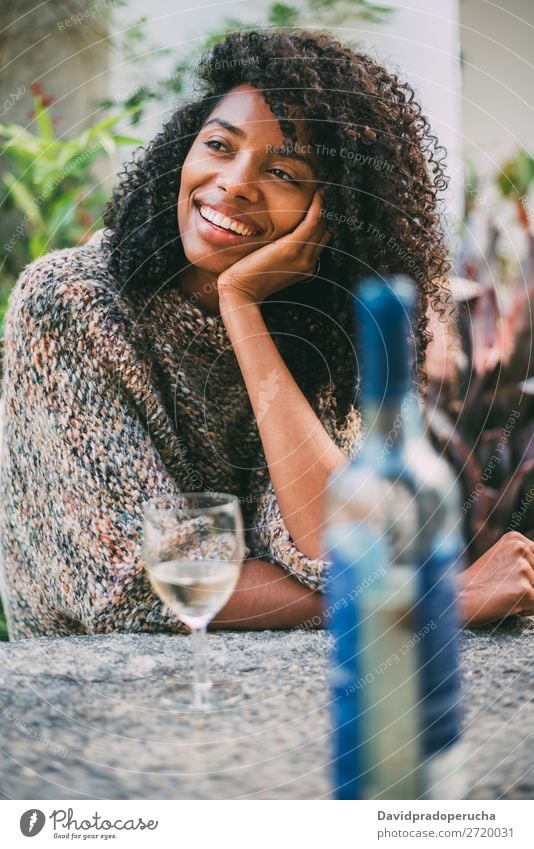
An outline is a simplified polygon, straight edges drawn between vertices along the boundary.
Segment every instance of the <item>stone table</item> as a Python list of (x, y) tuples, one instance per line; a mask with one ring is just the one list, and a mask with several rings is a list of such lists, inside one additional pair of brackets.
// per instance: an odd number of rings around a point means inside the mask
[[(0, 797), (20, 799), (201, 799), (242, 798), (323, 799), (329, 797), (329, 750), (327, 661), (331, 638), (326, 632), (256, 632), (210, 633), (211, 667), (215, 677), (243, 676), (247, 696), (239, 706), (203, 715), (187, 715), (173, 708), (173, 682), (189, 676), (190, 646), (186, 636), (120, 635), (24, 640), (0, 646)], [(534, 794), (533, 740), (534, 732), (534, 669), (533, 664), (534, 626), (530, 620), (520, 619), (480, 631), (465, 631), (462, 635), (462, 662), (465, 691), (465, 729), (470, 753), (471, 798), (532, 798)]]

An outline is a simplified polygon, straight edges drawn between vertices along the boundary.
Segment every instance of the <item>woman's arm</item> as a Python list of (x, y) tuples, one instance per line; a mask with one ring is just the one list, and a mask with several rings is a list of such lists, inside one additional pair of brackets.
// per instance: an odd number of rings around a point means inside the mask
[[(515, 614), (534, 616), (534, 543), (518, 532), (508, 532), (470, 567), (459, 575), (457, 584), (461, 623), (463, 627), (480, 627)], [(279, 629), (303, 626), (309, 629), (324, 627), (323, 594), (311, 590), (289, 575), (280, 566), (257, 560), (250, 560), (245, 563), (242, 575), (234, 594), (210, 625), (214, 629)]]
[(301, 626), (312, 629), (322, 626), (322, 595), (304, 586), (279, 566), (269, 562), (252, 559), (245, 562), (238, 584), (229, 601), (210, 624), (210, 629), (231, 629), (244, 630), (267, 629), (283, 629)]
[(324, 428), (291, 374), (277, 348), (263, 319), (259, 305), (221, 286), (219, 293), (221, 314), (243, 375), (258, 426), (271, 479), (285, 523), (296, 546), (309, 558), (320, 558), (322, 553), (321, 538), (323, 515), (323, 497), (327, 479), (336, 467), (346, 461), (346, 457)]

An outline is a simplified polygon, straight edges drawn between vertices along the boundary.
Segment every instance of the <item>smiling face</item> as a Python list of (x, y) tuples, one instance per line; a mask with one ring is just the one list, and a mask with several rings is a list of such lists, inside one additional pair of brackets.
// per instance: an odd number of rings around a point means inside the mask
[(304, 142), (305, 132), (301, 122), (295, 121), (299, 136), (294, 149), (283, 150), (283, 136), (278, 122), (260, 92), (249, 85), (242, 85), (231, 90), (212, 111), (195, 139), (182, 168), (178, 205), (178, 225), (184, 251), (188, 261), (202, 271), (217, 275), (246, 255), (292, 231), (304, 217), (318, 184), (316, 179), (310, 146)]

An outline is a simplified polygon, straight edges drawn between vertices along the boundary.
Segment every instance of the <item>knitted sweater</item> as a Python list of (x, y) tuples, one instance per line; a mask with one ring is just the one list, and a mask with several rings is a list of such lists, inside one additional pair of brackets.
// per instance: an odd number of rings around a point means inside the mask
[[(1, 585), (11, 638), (110, 632), (180, 632), (185, 629), (154, 594), (142, 564), (142, 504), (158, 494), (206, 490), (238, 494), (245, 518), (247, 555), (277, 563), (308, 587), (323, 591), (328, 561), (307, 558), (295, 545), (281, 516), (244, 381), (222, 318), (206, 313), (177, 286), (155, 294), (129, 293), (127, 299), (108, 270), (102, 229), (83, 246), (53, 251), (26, 266), (11, 295), (5, 322), (3, 457), (0, 473), (0, 563)], [(320, 421), (348, 457), (359, 449), (359, 417), (353, 408), (342, 431), (335, 430), (327, 397), (320, 399)]]

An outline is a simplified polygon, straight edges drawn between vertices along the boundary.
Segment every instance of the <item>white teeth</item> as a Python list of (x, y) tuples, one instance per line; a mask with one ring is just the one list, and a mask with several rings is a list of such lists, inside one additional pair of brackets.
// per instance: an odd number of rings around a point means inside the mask
[(207, 206), (203, 205), (200, 208), (200, 213), (202, 217), (218, 226), (236, 233), (239, 235), (251, 236), (254, 231), (242, 223), (221, 214)]

